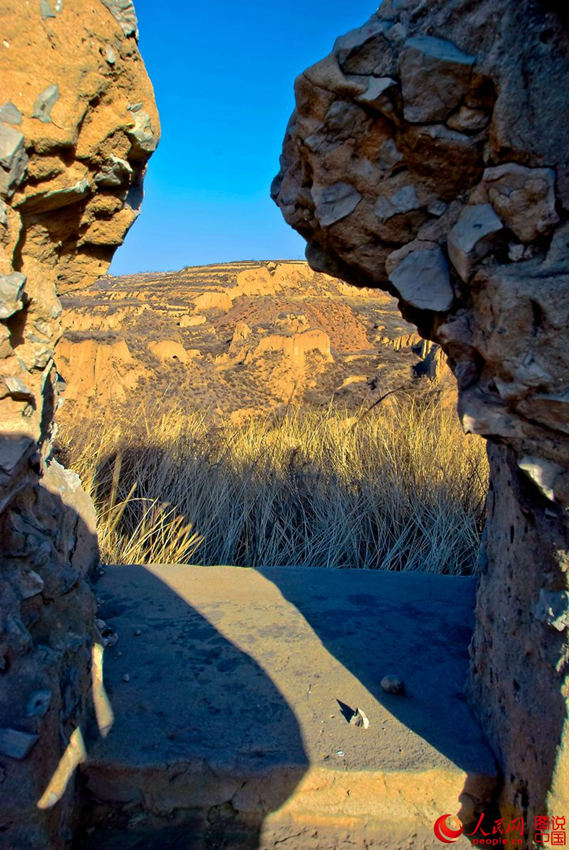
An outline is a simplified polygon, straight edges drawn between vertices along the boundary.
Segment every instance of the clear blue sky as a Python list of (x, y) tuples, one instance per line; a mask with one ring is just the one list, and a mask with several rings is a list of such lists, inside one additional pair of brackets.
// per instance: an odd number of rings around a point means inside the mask
[(240, 0), (165, 0), (135, 0), (140, 26), (140, 48), (155, 89), (162, 125), (162, 140), (148, 167), (142, 213), (113, 260), (113, 274), (175, 269), (188, 265), (243, 259), (303, 258), (304, 241), (286, 225), (269, 196), (270, 184), (277, 170), (283, 133), (294, 104), (293, 80), (304, 68), (327, 55), (336, 37), (365, 22), (378, 6), (377, 0)]

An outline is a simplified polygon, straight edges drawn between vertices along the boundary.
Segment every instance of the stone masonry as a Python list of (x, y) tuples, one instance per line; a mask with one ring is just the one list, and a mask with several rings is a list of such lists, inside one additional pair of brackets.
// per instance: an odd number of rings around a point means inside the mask
[(33, 0), (2, 0), (0, 7), (0, 483), (0, 529), (2, 581), (0, 585), (0, 830), (2, 846), (13, 848), (64, 847), (73, 828), (73, 765), (82, 759), (82, 725), (90, 690), (92, 649), (95, 636), (94, 597), (86, 581), (98, 558), (93, 507), (76, 476), (53, 460), (54, 417), (61, 385), (54, 364), (54, 348), (60, 334), (60, 293), (90, 283), (106, 271), (114, 251), (139, 212), (145, 163), (158, 143), (159, 125), (152, 90), (136, 45), (136, 18), (130, 0)]
[(488, 438), (491, 475), (485, 547), (482, 552), (475, 633), (471, 648), (470, 697), (499, 759), (503, 773), (502, 811), (505, 816), (523, 815), (532, 828), (534, 814), (569, 815), (569, 728), (567, 714), (569, 647), (569, 250), (569, 140), (565, 120), (569, 106), (569, 31), (555, 4), (525, 0), (386, 0), (367, 23), (337, 40), (330, 55), (300, 75), (296, 82), (296, 108), (286, 132), (280, 171), (271, 191), (286, 220), (306, 238), (310, 265), (358, 285), (381, 287), (397, 297), (404, 316), (416, 324), (423, 336), (443, 346), (459, 387), (459, 413), (465, 430)]

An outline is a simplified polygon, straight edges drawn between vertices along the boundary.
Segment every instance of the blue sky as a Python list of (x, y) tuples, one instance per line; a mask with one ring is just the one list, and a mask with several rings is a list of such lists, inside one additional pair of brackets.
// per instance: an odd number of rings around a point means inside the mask
[(366, 21), (379, 5), (371, 0), (265, 0), (206, 0), (202, 4), (192, 0), (135, 0), (140, 26), (140, 48), (154, 86), (162, 124), (162, 142), (149, 163), (142, 213), (116, 255), (111, 268), (113, 274), (175, 269), (185, 266), (243, 259), (303, 258), (305, 242), (287, 226), (269, 196), (270, 182), (277, 171), (282, 138), (294, 104), (293, 81), (300, 71), (328, 54), (336, 37)]

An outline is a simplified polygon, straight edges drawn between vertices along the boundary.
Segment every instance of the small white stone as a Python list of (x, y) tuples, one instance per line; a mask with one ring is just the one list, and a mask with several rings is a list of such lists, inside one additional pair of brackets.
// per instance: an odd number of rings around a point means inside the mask
[(398, 676), (390, 674), (383, 677), (380, 683), (382, 690), (387, 693), (394, 695), (402, 695), (405, 691), (405, 686), (403, 681)]

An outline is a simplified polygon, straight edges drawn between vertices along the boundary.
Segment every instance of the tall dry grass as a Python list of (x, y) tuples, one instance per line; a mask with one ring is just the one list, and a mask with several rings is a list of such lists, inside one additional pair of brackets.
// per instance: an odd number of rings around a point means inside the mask
[(230, 564), (252, 566), (293, 565), (410, 570), (462, 574), (474, 571), (487, 483), (487, 468), (483, 440), (463, 436), (453, 410), (405, 401), (393, 407), (380, 407), (357, 417), (335, 409), (317, 412), (291, 408), (282, 419), (256, 420), (240, 427), (230, 424), (213, 426), (206, 414), (170, 414), (136, 421), (94, 425), (86, 439), (84, 430), (66, 435), (63, 447), (66, 462), (78, 472), (97, 505), (102, 556), (106, 563), (171, 563)]

